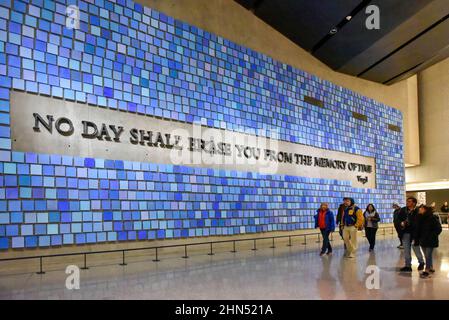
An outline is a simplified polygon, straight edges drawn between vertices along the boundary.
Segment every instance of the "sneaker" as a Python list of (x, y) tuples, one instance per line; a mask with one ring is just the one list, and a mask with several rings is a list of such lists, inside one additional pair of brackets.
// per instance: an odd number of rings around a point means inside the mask
[(422, 273), (421, 273), (420, 277), (423, 278), (429, 278), (430, 277), (430, 273), (426, 271)]
[(425, 264), (424, 263), (420, 263), (417, 270), (419, 271), (423, 271), (425, 266)]
[(412, 272), (412, 268), (410, 267), (406, 267), (408, 266), (402, 268), (401, 267), (400, 272)]
[(332, 255), (332, 250), (331, 252), (327, 252), (328, 257), (329, 256)]
[(320, 252), (320, 256), (323, 256), (325, 253), (326, 252)]
[(429, 269), (429, 273), (435, 273), (435, 269), (431, 268)]
[(403, 247), (404, 246), (400, 245), (396, 247), (399, 249), (403, 249)]

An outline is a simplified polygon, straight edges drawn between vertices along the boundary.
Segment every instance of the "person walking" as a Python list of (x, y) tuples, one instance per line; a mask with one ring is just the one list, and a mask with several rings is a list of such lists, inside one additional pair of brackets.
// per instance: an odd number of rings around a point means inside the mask
[(427, 206), (422, 206), (419, 208), (415, 233), (415, 241), (417, 241), (421, 247), (424, 253), (425, 259), (425, 271), (421, 275), (422, 278), (426, 278), (430, 277), (430, 274), (435, 272), (433, 265), (433, 252), (435, 247), (436, 249), (439, 245), (439, 240), (438, 238), (442, 231), (442, 227), (440, 221), (436, 215), (434, 215), (432, 208)]
[(321, 203), (321, 207), (317, 210), (317, 214), (313, 217), (315, 217), (315, 228), (319, 228), (322, 236), (323, 240), (320, 256), (323, 256), (324, 254), (331, 255), (332, 253), (332, 249), (329, 238), (330, 234), (335, 231), (335, 224), (334, 215), (332, 211), (328, 208), (328, 203)]
[(440, 208), (440, 211), (444, 213), (448, 213), (449, 211), (449, 207), (448, 202), (444, 202), (443, 206)]
[(416, 221), (418, 213), (417, 203), (417, 199), (413, 197), (409, 197), (406, 201), (406, 206), (402, 208), (399, 214), (398, 218), (403, 235), (402, 236), (404, 251), (405, 266), (399, 270), (402, 272), (412, 272), (411, 264), (412, 258), (411, 252), (413, 248), (413, 250), (419, 262), (418, 271), (423, 271), (425, 265), (423, 255), (417, 241), (415, 242), (414, 236), (415, 236)]
[[(344, 241), (343, 234), (343, 225), (341, 222), (342, 215), (345, 208), (344, 200), (343, 198), (343, 203), (340, 204), (338, 209), (337, 212), (336, 222), (339, 230), (339, 234), (342, 240)], [(346, 245), (344, 242), (344, 249), (346, 252)]]
[(378, 224), (380, 220), (380, 217), (373, 204), (368, 204), (364, 213), (365, 223), (365, 234), (368, 240), (370, 246), (369, 247), (369, 251), (371, 252), (374, 250), (376, 238), (376, 234), (378, 229)]
[(344, 200), (344, 210), (343, 210), (340, 224), (342, 225), (343, 231), (343, 237), (346, 248), (345, 257), (348, 258), (354, 258), (358, 247), (357, 240), (357, 231), (362, 229), (364, 225), (364, 218), (362, 210), (356, 206), (353, 198), (346, 197)]
[(394, 210), (393, 215), (393, 223), (399, 239), (400, 243), (397, 248), (399, 249), (403, 249), (403, 245), (402, 238), (403, 232), (400, 225), (400, 220), (398, 219), (401, 208), (398, 203), (393, 203), (393, 206), (392, 206)]
[(448, 223), (448, 219), (449, 207), (448, 202), (444, 202), (443, 206), (441, 207), (440, 211), (443, 215), (441, 216), (443, 216), (441, 220), (442, 220), (442, 223)]

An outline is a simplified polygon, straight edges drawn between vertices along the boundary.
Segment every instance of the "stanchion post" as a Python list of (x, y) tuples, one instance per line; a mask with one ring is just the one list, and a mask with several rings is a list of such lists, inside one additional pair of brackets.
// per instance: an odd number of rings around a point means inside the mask
[(286, 245), (290, 247), (292, 246), (292, 240), (290, 235), (289, 237), (289, 243)]
[(272, 246), (269, 248), (275, 248), (275, 239), (273, 236), (272, 241)]
[(234, 239), (233, 244), (233, 250), (229, 252), (233, 253), (236, 253), (237, 252), (236, 249), (236, 242)]
[(125, 250), (122, 250), (122, 263), (119, 265), (124, 266), (128, 265), (127, 264), (125, 261)]
[(257, 250), (256, 245), (256, 239), (254, 239), (254, 247), (250, 250), (256, 251)]
[(213, 250), (213, 244), (211, 241), (210, 246), (210, 252), (207, 254), (211, 256), (214, 255)]
[(80, 269), (85, 270), (89, 269), (87, 266), (87, 255), (88, 254), (84, 253), (84, 266)]
[(155, 260), (154, 258), (153, 262), (159, 262), (160, 260), (158, 258), (158, 247), (156, 247), (155, 250)]
[(189, 258), (187, 254), (187, 245), (183, 246), (185, 247), (185, 253), (183, 257), (181, 257), (185, 259)]
[(40, 262), (40, 268), (39, 272), (36, 273), (38, 274), (45, 274), (45, 272), (43, 270), (43, 258), (42, 256), (39, 258)]

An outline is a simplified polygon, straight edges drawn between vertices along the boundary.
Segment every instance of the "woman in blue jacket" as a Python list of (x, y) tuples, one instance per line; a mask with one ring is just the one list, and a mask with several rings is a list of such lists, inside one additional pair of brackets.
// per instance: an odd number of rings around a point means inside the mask
[(333, 212), (328, 208), (328, 203), (321, 203), (321, 207), (317, 210), (317, 214), (314, 216), (315, 220), (315, 227), (320, 229), (323, 239), (322, 250), (321, 248), (320, 257), (327, 253), (328, 255), (332, 255), (332, 249), (329, 238), (331, 232), (335, 232), (335, 221)]

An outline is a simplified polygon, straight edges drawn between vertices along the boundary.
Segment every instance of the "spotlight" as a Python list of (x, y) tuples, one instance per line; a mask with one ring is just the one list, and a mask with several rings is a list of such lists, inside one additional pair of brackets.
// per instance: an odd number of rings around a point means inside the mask
[(338, 31), (339, 30), (335, 27), (333, 28), (329, 31), (330, 36), (331, 35), (333, 35), (337, 33)]
[(352, 17), (353, 16), (349, 15), (347, 16), (346, 17), (347, 22), (348, 21), (352, 19)]

